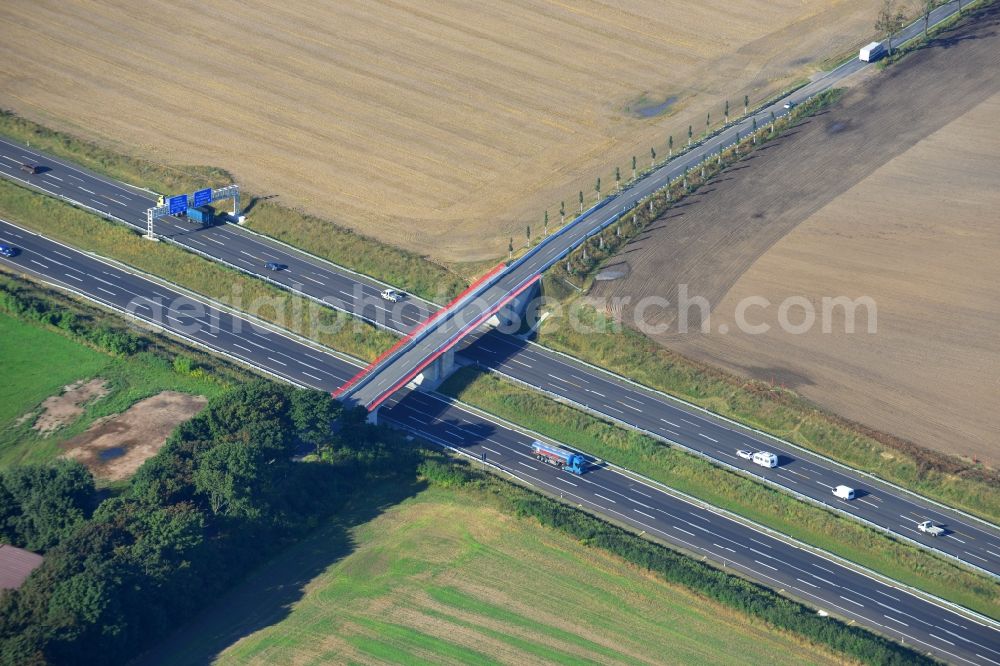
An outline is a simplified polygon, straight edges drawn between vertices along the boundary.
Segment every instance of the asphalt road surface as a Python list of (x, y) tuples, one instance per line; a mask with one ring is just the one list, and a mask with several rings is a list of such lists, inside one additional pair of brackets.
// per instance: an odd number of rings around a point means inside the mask
[[(1000, 623), (978, 620), (849, 568), (828, 557), (796, 545), (678, 497), (653, 484), (593, 459), (585, 473), (578, 476), (536, 461), (530, 452), (532, 437), (498, 421), (488, 419), (434, 395), (403, 390), (392, 397), (383, 408), (383, 419), (435, 443), (456, 449), (485, 461), (528, 483), (670, 543), (800, 599), (831, 614), (849, 619), (955, 664), (1000, 664)], [(332, 391), (358, 370), (357, 366), (316, 346), (216, 308), (197, 299), (1, 220), (0, 243), (15, 245), (22, 250), (16, 257), (0, 260), (17, 271), (85, 295), (100, 303), (166, 329), (185, 339), (302, 386)]]
[[(689, 170), (751, 132), (753, 125), (766, 128), (772, 114), (777, 117), (787, 114), (789, 104), (797, 104), (834, 87), (847, 76), (872, 65), (855, 58), (816, 79), (788, 96), (748, 115), (716, 135), (709, 137), (693, 150), (670, 160), (621, 192), (604, 200), (537, 245), (497, 277), (487, 282), (392, 354), (346, 392), (342, 398), (371, 408), (377, 406), (380, 400), (409, 381), (414, 370), (455, 344), (456, 340), (473, 329), (475, 324), (492, 313), (520, 289), (593, 235), (616, 221), (650, 195), (663, 188)], [(900, 32), (895, 43), (900, 43), (920, 33), (924, 22), (918, 20)], [(937, 23), (958, 9), (953, 3), (937, 9), (931, 18)]]
[[(932, 548), (996, 576), (1000, 575), (1000, 529), (804, 451), (696, 410), (676, 400), (517, 337), (494, 332), (486, 335), (473, 334), (459, 356), (623, 425), (642, 429), (654, 437), (673, 442), (728, 466), (740, 469), (794, 494), (864, 520), (925, 547)], [(392, 305), (378, 295), (385, 285), (231, 224), (203, 228), (187, 219), (170, 217), (157, 221), (156, 233), (169, 241), (327, 305), (379, 322), (383, 326), (404, 334), (438, 308), (413, 297)], [(146, 227), (145, 209), (156, 202), (154, 195), (9, 141), (0, 140), (0, 175), (91, 208), (143, 231)], [(777, 454), (781, 462), (777, 469), (765, 469), (735, 455), (739, 449), (766, 450)], [(944, 536), (935, 538), (916, 531), (917, 524), (929, 519), (949, 530)], [(856, 488), (859, 498), (849, 503), (833, 497), (832, 490), (839, 484)], [(19, 169), (24, 161), (40, 165), (47, 170), (37, 175), (27, 175)], [(267, 261), (285, 264), (285, 270), (269, 271), (263, 267)]]

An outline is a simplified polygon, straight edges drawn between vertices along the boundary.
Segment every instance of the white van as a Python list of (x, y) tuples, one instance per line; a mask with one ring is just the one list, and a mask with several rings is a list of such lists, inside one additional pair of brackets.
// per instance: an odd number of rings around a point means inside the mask
[(763, 451), (753, 453), (752, 461), (756, 464), (769, 468), (773, 468), (778, 466), (778, 457), (774, 453)]
[(851, 500), (855, 499), (856, 494), (854, 489), (850, 487), (842, 485), (839, 485), (834, 489), (833, 494), (837, 497), (846, 500)]

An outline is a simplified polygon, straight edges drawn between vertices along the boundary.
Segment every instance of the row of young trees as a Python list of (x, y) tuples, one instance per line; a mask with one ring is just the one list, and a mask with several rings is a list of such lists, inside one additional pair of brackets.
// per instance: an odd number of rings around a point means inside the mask
[[(186, 620), (276, 550), (339, 509), (363, 487), (402, 475), (412, 480), (417, 463), (413, 447), (391, 433), (366, 425), (362, 415), (344, 414), (325, 392), (298, 390), (264, 381), (254, 381), (213, 399), (202, 413), (177, 428), (157, 455), (145, 462), (122, 492), (97, 503), (92, 480), (84, 468), (69, 462), (9, 469), (0, 476), (0, 540), (44, 553), (46, 559), (19, 590), (0, 594), (0, 664), (121, 664)], [(295, 462), (296, 454), (313, 451), (315, 463)], [(337, 434), (330, 427), (335, 420), (341, 424)]]
[[(878, 35), (887, 41), (890, 57), (893, 49), (893, 38), (904, 25), (906, 14), (896, 0), (883, 0), (875, 22), (875, 29)], [(930, 13), (941, 4), (940, 0), (921, 0), (921, 15), (924, 21), (924, 38), (928, 36)], [(724, 127), (730, 123), (730, 101), (725, 99), (723, 111)], [(599, 176), (596, 180), (594, 190), (597, 203), (602, 199), (602, 182)], [(633, 182), (638, 176), (638, 156), (633, 155), (631, 161)], [(621, 191), (621, 174), (620, 167), (614, 167), (616, 190)], [(543, 213), (543, 236), (548, 234), (549, 213), (547, 209)], [(583, 214), (586, 194), (582, 190), (578, 194), (579, 212)], [(655, 167), (657, 152), (655, 146), (650, 148), (650, 170)], [(743, 118), (749, 113), (749, 95), (743, 95)], [(668, 158), (673, 156), (674, 140), (671, 134), (667, 140)], [(694, 138), (693, 126), (689, 125), (687, 132), (687, 146), (690, 147)], [(560, 209), (561, 224), (565, 224), (566, 210), (565, 201), (561, 201)], [(706, 114), (705, 135), (711, 132), (711, 111)], [(529, 245), (531, 241), (531, 225), (526, 227), (526, 239)], [(511, 257), (514, 249), (514, 241), (511, 237), (508, 249)], [(958, 12), (962, 11), (961, 0), (958, 0)], [(771, 122), (775, 121), (772, 114)]]

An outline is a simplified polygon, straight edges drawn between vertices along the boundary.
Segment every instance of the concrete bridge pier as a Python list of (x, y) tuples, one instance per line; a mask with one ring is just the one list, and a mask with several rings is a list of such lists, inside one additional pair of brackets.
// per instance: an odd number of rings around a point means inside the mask
[(487, 324), (499, 329), (504, 333), (515, 334), (526, 328), (525, 321), (536, 316), (535, 312), (538, 300), (541, 295), (541, 281), (539, 280), (513, 299), (488, 320)]
[(414, 382), (419, 390), (432, 391), (439, 387), (447, 377), (455, 371), (457, 367), (455, 361), (455, 352), (453, 349), (447, 351), (432, 362), (415, 378)]

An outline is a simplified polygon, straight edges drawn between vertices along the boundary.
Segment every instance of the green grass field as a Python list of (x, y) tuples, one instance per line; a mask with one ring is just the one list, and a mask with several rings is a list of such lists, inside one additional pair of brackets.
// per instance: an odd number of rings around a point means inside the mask
[[(53, 458), (60, 453), (60, 443), (86, 429), (95, 419), (121, 412), (140, 400), (166, 390), (210, 396), (220, 393), (224, 386), (211, 378), (180, 374), (163, 358), (150, 353), (143, 353), (130, 357), (117, 357), (94, 349), (52, 330), (21, 321), (9, 315), (0, 313), (0, 356), (4, 364), (4, 378), (0, 385), (0, 467), (16, 463), (39, 462)], [(18, 424), (23, 415), (34, 413), (45, 398), (60, 393), (62, 387), (75, 381), (95, 377), (105, 378), (110, 393), (88, 405), (76, 421), (48, 436), (42, 436), (32, 429), (33, 418)]]
[(648, 437), (612, 424), (491, 375), (465, 368), (456, 373), (441, 387), (441, 391), (498, 416), (644, 475), (715, 505), (746, 517), (908, 584), (927, 591), (993, 617), (1000, 617), (1000, 589), (988, 578), (935, 556), (921, 549), (897, 541), (853, 521), (833, 514)]
[[(804, 664), (842, 663), (839, 659), (789, 635), (752, 623), (748, 618), (642, 572), (610, 554), (587, 547), (530, 519), (513, 518), (465, 490), (431, 487), (346, 533), (334, 526), (320, 530), (278, 557), (150, 656), (153, 663), (249, 663), (292, 664), (305, 663), (508, 664), (544, 663), (714, 664), (747, 663)], [(280, 596), (292, 569), (318, 571), (290, 601)]]

